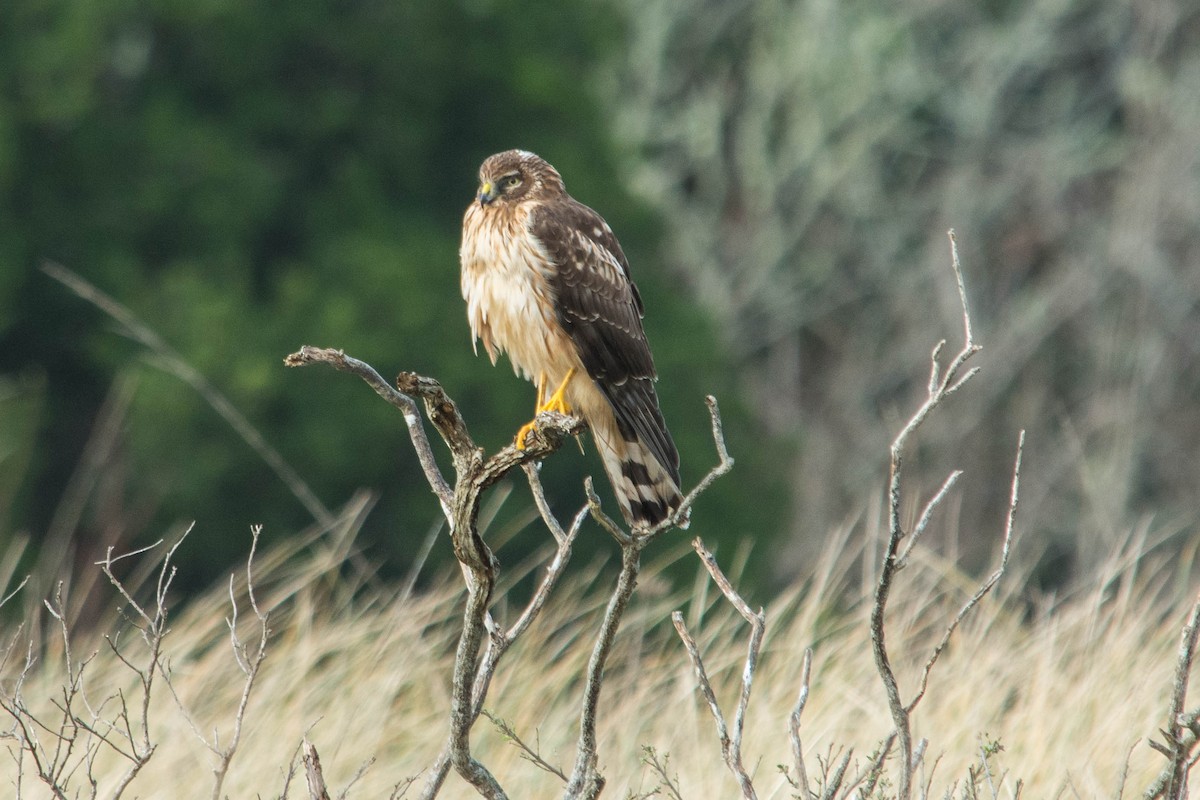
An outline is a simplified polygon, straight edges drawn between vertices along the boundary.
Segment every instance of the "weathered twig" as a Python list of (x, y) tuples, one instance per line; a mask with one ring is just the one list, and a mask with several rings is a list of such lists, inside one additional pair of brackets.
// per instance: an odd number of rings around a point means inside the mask
[(731, 470), (734, 462), (726, 447), (718, 405), (715, 397), (709, 396), (705, 400), (709, 410), (718, 462), (685, 497), (679, 508), (666, 520), (651, 529), (626, 532), (603, 511), (590, 479), (584, 480), (590, 514), (621, 546), (622, 564), (616, 585), (610, 597), (589, 661), (580, 717), (580, 731), (574, 767), (564, 795), (567, 800), (594, 800), (604, 788), (604, 779), (597, 771), (597, 743), (595, 731), (598, 714), (598, 706), (605, 665), (627, 604), (636, 586), (642, 550), (663, 532), (688, 524), (692, 504), (718, 478)]
[(886, 646), (885, 615), (890, 592), (897, 572), (905, 565), (915, 539), (923, 532), (933, 514), (957, 479), (959, 472), (952, 473), (925, 506), (911, 535), (910, 543), (901, 554), (899, 547), (906, 534), (901, 521), (901, 494), (903, 459), (909, 438), (938, 406), (976, 374), (978, 367), (960, 375), (960, 371), (968, 360), (981, 349), (974, 341), (964, 281), (954, 232), (950, 230), (951, 260), (961, 303), (964, 343), (943, 372), (940, 357), (945, 341), (940, 342), (933, 348), (926, 400), (913, 414), (893, 441), (890, 450), (890, 472), (888, 498), (889, 520), (889, 535), (876, 588), (870, 623), (873, 654), (886, 692), (901, 756), (898, 792), (899, 800), (910, 800), (912, 776), (917, 765), (918, 754), (914, 752), (910, 726), (911, 714), (925, 692), (930, 671), (955, 630), (967, 613), (994, 587), (1007, 565), (1017, 504), (1021, 455), (1024, 438), (1022, 431), (1013, 473), (1012, 491), (1006, 526), (1001, 564), (949, 624), (942, 639), (925, 665), (918, 691), (909, 703), (903, 702)]
[(437, 464), (416, 403), (411, 397), (396, 390), (370, 365), (347, 355), (341, 350), (303, 346), (300, 350), (286, 357), (284, 361), (285, 365), (293, 367), (316, 363), (323, 363), (336, 369), (358, 375), (382, 398), (401, 411), (404, 417), (413, 446), (428, 483), (448, 518), (452, 504), (453, 492), (443, 476)]
[(1152, 747), (1168, 758), (1168, 764), (1142, 796), (1146, 799), (1182, 800), (1188, 796), (1187, 776), (1196, 759), (1194, 752), (1200, 739), (1200, 711), (1184, 712), (1191, 671), (1200, 635), (1200, 596), (1198, 596), (1187, 622), (1182, 630), (1171, 697), (1167, 717), (1167, 727), (1161, 731), (1165, 743), (1150, 742)]
[(305, 768), (306, 782), (311, 800), (331, 800), (327, 789), (318, 752), (313, 744), (306, 737), (302, 744), (303, 754), (303, 761)]
[(803, 755), (802, 741), (800, 733), (801, 716), (806, 706), (809, 695), (812, 659), (812, 648), (806, 648), (802, 664), (800, 688), (797, 701), (790, 714), (788, 728), (792, 751), (793, 762), (797, 772), (797, 787), (801, 792), (800, 796), (806, 800), (812, 796)]
[[(552, 413), (539, 414), (533, 436), (527, 437), (523, 450), (510, 446), (487, 458), (472, 440), (458, 408), (435, 380), (404, 372), (397, 377), (398, 394), (381, 388), (382, 381), (374, 370), (336, 350), (305, 347), (284, 360), (290, 367), (321, 362), (359, 375), (404, 413), (427, 479), (448, 519), (453, 549), (463, 569), (468, 593), (454, 669), (451, 697), (451, 729), (446, 749), (430, 771), (421, 797), (427, 800), (438, 795), (450, 764), (486, 798), (504, 798), (504, 792), (489, 771), (470, 755), (469, 733), (481, 711), (498, 659), (541, 611), (566, 562), (586, 511), (614, 536), (622, 548), (622, 567), (593, 648), (584, 689), (575, 767), (568, 781), (566, 797), (595, 798), (604, 786), (603, 778), (597, 773), (596, 718), (605, 664), (624, 611), (636, 585), (641, 550), (661, 532), (687, 523), (691, 505), (704, 489), (733, 466), (725, 446), (716, 400), (707, 397), (719, 461), (668, 520), (650, 530), (624, 531), (603, 512), (589, 480), (584, 483), (589, 503), (567, 530), (552, 516), (533, 465), (558, 448), (566, 437), (581, 432), (582, 421)], [(487, 612), (499, 565), (478, 531), (477, 522), (482, 494), (516, 466), (525, 468), (539, 513), (559, 546), (542, 584), (515, 624), (507, 631), (500, 631)], [(411, 398), (422, 399), (428, 417), (451, 451), (456, 478), (452, 491), (437, 468)], [(488, 646), (480, 656), (486, 634)]]
[(653, 535), (675, 528), (687, 528), (690, 518), (690, 511), (697, 498), (707, 490), (714, 481), (726, 474), (733, 468), (735, 462), (728, 451), (724, 436), (723, 425), (716, 397), (709, 395), (704, 398), (710, 414), (712, 435), (719, 460), (685, 497), (679, 508), (668, 518), (647, 533)]
[[(740, 694), (731, 734), (706, 672), (697, 644), (687, 629), (681, 611), (672, 612), (672, 621), (692, 661), (699, 687), (705, 698), (716, 723), (723, 759), (737, 780), (743, 797), (754, 800), (757, 796), (751, 780), (742, 762), (741, 748), (745, 717), (762, 640), (765, 630), (765, 613), (761, 608), (756, 614), (733, 587), (701, 540), (697, 537), (692, 544), (707, 570), (726, 598), (751, 625), (751, 635), (748, 643)], [(804, 682), (807, 687), (807, 675)]]

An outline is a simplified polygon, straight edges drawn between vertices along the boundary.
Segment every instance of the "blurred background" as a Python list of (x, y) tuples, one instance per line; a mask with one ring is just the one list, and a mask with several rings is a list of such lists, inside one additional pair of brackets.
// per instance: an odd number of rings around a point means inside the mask
[[(473, 354), (457, 279), (459, 226), (484, 156), (513, 146), (538, 151), (559, 169), (573, 195), (601, 212), (620, 236), (645, 301), (665, 414), (682, 452), (685, 483), (715, 462), (703, 395), (720, 399), (737, 468), (700, 501), (692, 529), (717, 547), (748, 548), (749, 576), (765, 592), (801, 577), (829, 531), (878, 519), (890, 440), (924, 395), (930, 349), (942, 337), (956, 350), (963, 330), (945, 231), (957, 230), (983, 373), (921, 432), (908, 475), (927, 497), (954, 467), (967, 471), (931, 542), (970, 566), (982, 566), (1001, 534), (1018, 429), (1028, 428), (1019, 545), (1033, 581), (1060, 588), (1135, 532), (1160, 553), (1178, 552), (1200, 519), (1200, 6), (1191, 2), (1075, 0), (877, 3), (852, 0), (682, 0), (305, 2), (9, 0), (0, 5), (0, 548), (9, 555), (0, 573), (43, 575), (172, 535), (194, 520), (182, 581), (205, 586), (243, 558), (256, 522), (269, 542), (317, 523), (315, 514), (166, 357), (39, 268), (46, 260), (66, 266), (123, 305), (243, 416), (331, 511), (365, 487), (376, 498), (358, 545), (386, 576), (410, 567), (440, 515), (411, 451), (402, 418), (356, 379), (324, 369), (286, 370), (281, 359), (304, 344), (342, 348), (390, 377), (404, 369), (438, 377), (461, 406), (477, 439), (490, 450), (506, 444), (532, 411), (533, 387)], [(582, 502), (581, 476), (601, 471), (590, 446), (559, 452), (543, 470), (556, 511), (568, 515)], [(519, 481), (492, 522), (510, 564), (545, 540)], [(584, 549), (610, 550), (597, 530)], [(442, 538), (430, 558), (452, 557)]]

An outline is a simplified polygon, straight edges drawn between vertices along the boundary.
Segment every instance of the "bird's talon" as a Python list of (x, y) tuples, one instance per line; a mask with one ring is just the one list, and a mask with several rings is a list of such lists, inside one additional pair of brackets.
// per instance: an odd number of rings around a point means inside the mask
[(535, 420), (531, 420), (520, 428), (517, 433), (515, 438), (514, 445), (518, 450), (522, 450), (526, 449), (525, 441), (527, 437), (535, 428)]

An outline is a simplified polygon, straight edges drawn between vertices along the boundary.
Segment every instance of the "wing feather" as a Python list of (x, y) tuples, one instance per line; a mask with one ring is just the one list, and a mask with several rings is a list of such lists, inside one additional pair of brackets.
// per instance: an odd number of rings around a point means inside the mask
[(631, 277), (627, 260), (611, 229), (598, 213), (568, 197), (559, 202), (539, 205), (531, 214), (530, 229), (554, 264), (550, 279), (558, 322), (570, 337), (587, 372), (608, 399), (624, 439), (643, 442), (678, 484), (678, 453), (663, 420), (653, 384), (657, 374), (642, 324), (643, 304)]

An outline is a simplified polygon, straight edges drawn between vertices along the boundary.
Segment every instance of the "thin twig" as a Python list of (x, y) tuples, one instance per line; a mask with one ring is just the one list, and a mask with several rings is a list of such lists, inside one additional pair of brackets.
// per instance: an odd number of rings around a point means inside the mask
[(900, 555), (897, 561), (897, 569), (902, 569), (907, 563), (912, 550), (926, 529), (934, 512), (938, 508), (962, 474), (963, 470), (954, 470), (934, 495), (930, 498), (919, 517), (917, 522), (908, 538), (908, 542), (904, 550)]
[(934, 665), (947, 645), (958, 626), (970, 612), (997, 584), (1006, 570), (1011, 550), (1016, 512), (1019, 501), (1020, 474), (1025, 436), (1023, 429), (1019, 434), (1016, 454), (1013, 466), (1010, 499), (1003, 538), (1002, 552), (998, 566), (961, 608), (946, 628), (941, 639), (924, 665), (918, 689), (912, 700), (905, 707), (905, 712), (911, 714), (926, 692), (929, 676)]
[[(900, 749), (902, 762), (898, 791), (899, 800), (910, 800), (913, 765), (913, 747), (910, 724), (910, 708), (903, 702), (886, 646), (885, 613), (894, 578), (904, 563), (899, 551), (900, 543), (906, 534), (901, 521), (901, 493), (903, 458), (909, 437), (917, 430), (933, 410), (978, 372), (973, 368), (960, 376), (960, 371), (967, 361), (982, 348), (974, 342), (964, 281), (958, 255), (955, 235), (952, 230), (948, 232), (951, 248), (951, 263), (959, 293), (963, 321), (964, 341), (962, 348), (942, 371), (939, 361), (943, 345), (940, 341), (931, 353), (931, 367), (926, 399), (912, 415), (890, 446), (890, 473), (888, 491), (889, 535), (879, 574), (870, 620), (872, 648), (877, 668), (884, 686)], [(930, 512), (945, 495), (940, 491), (927, 507)]]
[(640, 538), (622, 546), (622, 564), (616, 586), (610, 598), (588, 663), (580, 721), (580, 730), (575, 764), (564, 797), (573, 800), (594, 800), (603, 790), (606, 781), (597, 770), (597, 752), (596, 725), (604, 668), (625, 609), (635, 588), (640, 568), (640, 552), (648, 538)]
[(485, 710), (481, 713), (494, 724), (498, 730), (520, 750), (522, 757), (541, 769), (558, 777), (565, 783), (568, 779), (564, 772), (558, 767), (544, 760), (540, 752), (540, 745), (535, 748), (524, 742), (510, 723), (503, 719)]
[(294, 367), (317, 363), (323, 363), (335, 369), (357, 375), (363, 380), (382, 398), (401, 411), (404, 417), (415, 452), (429, 484), (447, 517), (452, 503), (453, 491), (443, 476), (437, 464), (416, 403), (409, 395), (399, 392), (383, 379), (373, 367), (338, 350), (305, 345), (284, 359), (285, 366)]
[(645, 533), (652, 536), (674, 528), (687, 528), (690, 521), (690, 511), (695, 502), (711, 485), (714, 481), (726, 474), (733, 468), (735, 461), (728, 451), (724, 436), (723, 425), (716, 397), (709, 395), (704, 398), (710, 415), (712, 437), (717, 453), (718, 461), (692, 490), (686, 494), (680, 506), (665, 520)]
[(1167, 728), (1162, 731), (1166, 746), (1152, 740), (1149, 744), (1168, 758), (1168, 764), (1144, 795), (1145, 800), (1162, 797), (1166, 800), (1182, 800), (1187, 797), (1187, 775), (1194, 761), (1190, 754), (1198, 739), (1192, 728), (1195, 724), (1195, 717), (1184, 714), (1191, 669), (1200, 635), (1200, 596), (1198, 596), (1187, 622), (1182, 630), (1170, 703), (1168, 710)]
[(802, 664), (800, 688), (797, 701), (789, 717), (789, 737), (792, 748), (793, 762), (797, 771), (797, 783), (803, 800), (808, 800), (812, 795), (809, 784), (804, 758), (800, 733), (801, 717), (806, 706), (809, 695), (812, 659), (813, 653), (811, 647), (805, 650)]
[(252, 691), (267, 653), (266, 647), (270, 634), (268, 615), (260, 610), (254, 592), (253, 569), (254, 559), (262, 529), (261, 525), (252, 526), (252, 540), (246, 566), (246, 589), (249, 604), (258, 622), (259, 636), (256, 650), (251, 657), (246, 644), (237, 636), (237, 619), (238, 609), (231, 576), (230, 589), (231, 618), (226, 621), (229, 628), (231, 649), (237, 662), (245, 677), (237, 709), (234, 716), (233, 731), (230, 742), (224, 749), (220, 749), (215, 736), (210, 748), (219, 758), (214, 770), (213, 800), (220, 800), (223, 783), (240, 743), (246, 711)]
[(681, 611), (672, 612), (672, 621), (691, 659), (697, 678), (697, 682), (715, 720), (723, 758), (737, 781), (744, 798), (754, 800), (757, 796), (751, 780), (743, 764), (741, 751), (744, 723), (760, 648), (765, 629), (765, 614), (763, 610), (754, 613), (721, 570), (714, 557), (698, 536), (692, 544), (707, 570), (726, 598), (751, 626), (751, 635), (748, 643), (740, 693), (731, 734), (711, 685), (695, 640), (688, 632)]

